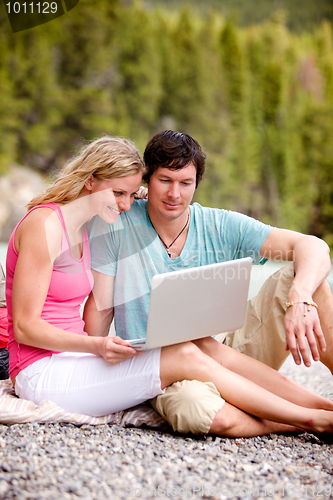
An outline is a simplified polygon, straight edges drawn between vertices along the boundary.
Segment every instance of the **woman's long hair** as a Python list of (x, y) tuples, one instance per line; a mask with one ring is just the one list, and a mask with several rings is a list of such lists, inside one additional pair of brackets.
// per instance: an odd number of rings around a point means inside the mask
[(67, 203), (74, 200), (78, 197), (84, 186), (86, 181), (93, 175), (96, 179), (108, 179), (136, 174), (140, 172), (144, 173), (144, 164), (134, 144), (126, 139), (104, 136), (83, 147), (75, 157), (68, 161), (57, 177), (54, 183), (45, 191), (34, 197), (27, 206), (28, 210), (37, 205), (50, 202), (63, 203)]

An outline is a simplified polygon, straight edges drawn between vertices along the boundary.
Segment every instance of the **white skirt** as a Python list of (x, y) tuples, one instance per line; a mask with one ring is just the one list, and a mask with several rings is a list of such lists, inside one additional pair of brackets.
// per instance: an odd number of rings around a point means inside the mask
[(160, 370), (160, 359), (161, 349), (153, 349), (115, 365), (110, 365), (101, 357), (86, 353), (59, 353), (39, 360), (20, 371), (16, 377), (15, 386), (15, 392), (21, 398), (30, 400), (38, 404), (44, 399), (50, 400), (69, 412), (95, 416), (102, 416), (132, 407), (165, 392), (161, 389)]

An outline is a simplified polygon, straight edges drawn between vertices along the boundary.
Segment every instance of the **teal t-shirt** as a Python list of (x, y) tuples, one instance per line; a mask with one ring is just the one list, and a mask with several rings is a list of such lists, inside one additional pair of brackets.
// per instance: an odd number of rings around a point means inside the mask
[(260, 250), (272, 228), (254, 219), (239, 213), (230, 211), (203, 207), (196, 203), (190, 206), (191, 215), (187, 239), (180, 256), (172, 259), (168, 256), (148, 217), (146, 200), (135, 200), (129, 212), (124, 212), (115, 224), (108, 224), (97, 216), (89, 223), (89, 233), (93, 269), (106, 275), (115, 276), (114, 295), (114, 318), (117, 335), (125, 339), (144, 338), (146, 334), (151, 279), (154, 275), (180, 269), (200, 266), (250, 256), (255, 264), (262, 264), (267, 260), (260, 257)]

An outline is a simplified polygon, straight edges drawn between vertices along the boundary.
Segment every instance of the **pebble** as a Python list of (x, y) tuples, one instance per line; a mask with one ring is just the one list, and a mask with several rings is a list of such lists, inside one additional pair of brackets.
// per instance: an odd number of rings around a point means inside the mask
[[(0, 499), (40, 500), (107, 499), (167, 498), (244, 499), (299, 499), (333, 498), (333, 464), (332, 445), (313, 435), (305, 433), (293, 436), (271, 435), (262, 437), (229, 439), (211, 436), (206, 437), (186, 436), (146, 429), (126, 428), (104, 425), (96, 427), (88, 425), (78, 427), (71, 424), (28, 424), (0, 425)], [(319, 364), (315, 364), (310, 370), (303, 367), (295, 367), (289, 359), (282, 369), (284, 374), (327, 397), (333, 398), (333, 376)]]

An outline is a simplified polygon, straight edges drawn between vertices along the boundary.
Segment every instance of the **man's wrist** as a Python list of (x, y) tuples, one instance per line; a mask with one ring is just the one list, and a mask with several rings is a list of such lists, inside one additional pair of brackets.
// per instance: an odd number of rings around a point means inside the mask
[(318, 305), (313, 301), (299, 301), (295, 302), (291, 301), (292, 302), (288, 302), (285, 304), (287, 309), (292, 307), (296, 305), (301, 305), (305, 306), (304, 315), (304, 316), (308, 315), (306, 311), (310, 312), (311, 309), (309, 308), (313, 307), (318, 310)]

